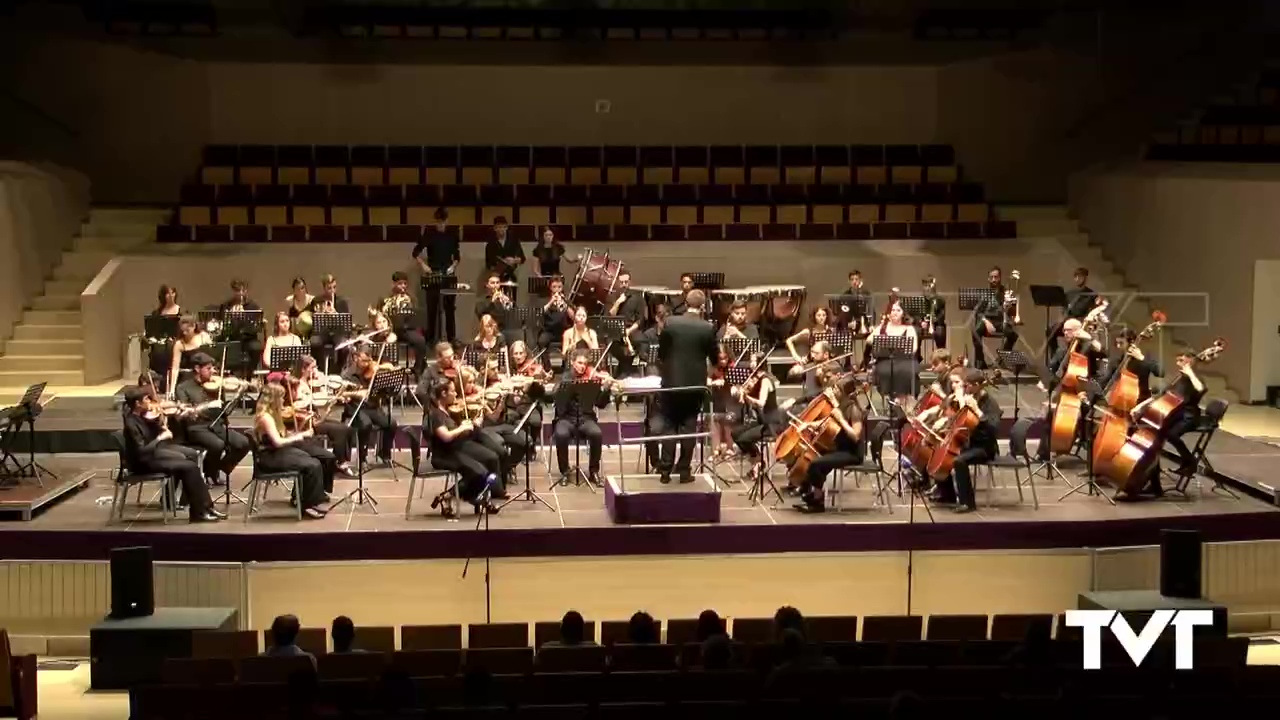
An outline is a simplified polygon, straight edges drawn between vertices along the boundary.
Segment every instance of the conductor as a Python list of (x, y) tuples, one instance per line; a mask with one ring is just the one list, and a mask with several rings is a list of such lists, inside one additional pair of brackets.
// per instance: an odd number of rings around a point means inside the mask
[[(669, 318), (659, 338), (658, 362), (664, 391), (657, 396), (657, 410), (649, 421), (650, 436), (696, 433), (696, 421), (706, 397), (705, 387), (709, 363), (715, 364), (719, 350), (713, 325), (702, 318), (707, 297), (700, 289), (689, 290), (684, 300), (687, 310), (685, 314)], [(694, 481), (691, 472), (694, 438), (680, 439), (679, 459), (675, 458), (675, 440), (648, 443), (650, 463), (659, 471), (661, 483), (670, 483), (672, 470), (678, 471), (682, 484)], [(691, 390), (671, 391), (672, 388), (698, 388)]]

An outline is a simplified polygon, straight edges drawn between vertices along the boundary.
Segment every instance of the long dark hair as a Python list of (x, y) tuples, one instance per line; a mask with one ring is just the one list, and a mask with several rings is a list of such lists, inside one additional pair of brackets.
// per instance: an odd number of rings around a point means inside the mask
[(176, 287), (170, 286), (166, 284), (162, 284), (158, 289), (157, 300), (158, 298), (157, 314), (165, 308), (166, 303), (165, 299), (169, 292), (173, 292), (175, 305), (177, 301), (178, 296)]

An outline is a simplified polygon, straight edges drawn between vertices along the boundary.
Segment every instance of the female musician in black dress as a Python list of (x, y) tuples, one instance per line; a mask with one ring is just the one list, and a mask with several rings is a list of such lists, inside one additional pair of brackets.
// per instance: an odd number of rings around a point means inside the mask
[[(335, 394), (328, 385), (328, 379), (319, 371), (315, 358), (305, 354), (295, 366), (293, 377), (288, 379), (293, 407), (306, 418), (307, 425), (318, 435), (327, 438), (329, 447), (335, 459), (335, 471), (349, 477), (356, 476), (350, 466), (351, 450), (357, 440), (356, 430), (348, 424), (331, 419), (333, 412), (341, 413), (332, 406), (346, 400), (340, 389)], [(326, 491), (332, 491), (331, 480), (326, 483)]]
[(713, 450), (713, 462), (717, 463), (727, 461), (733, 457), (735, 448), (733, 435), (741, 416), (742, 406), (733, 395), (726, 376), (731, 360), (726, 350), (722, 347), (719, 352), (716, 365), (709, 372), (708, 384), (711, 390), (712, 408), (713, 413), (711, 427)]
[(919, 366), (916, 356), (919, 346), (917, 330), (911, 319), (906, 316), (900, 303), (894, 301), (887, 315), (869, 337), (869, 346), (874, 348), (877, 337), (906, 338), (908, 345), (905, 353), (875, 360), (874, 373), (876, 387), (882, 398), (901, 405), (909, 402), (917, 393)]
[(320, 507), (325, 501), (325, 470), (322, 462), (301, 446), (314, 435), (314, 431), (308, 429), (293, 433), (286, 433), (284, 420), (285, 388), (277, 383), (269, 383), (264, 389), (257, 402), (254, 420), (254, 433), (259, 445), (255, 461), (260, 469), (267, 472), (298, 472), (301, 488), (295, 493), (294, 502), (302, 502), (303, 516), (310, 519), (322, 519), (326, 512)]
[[(765, 438), (775, 436), (786, 424), (786, 417), (778, 405), (775, 379), (762, 368), (742, 386), (731, 389), (731, 395), (743, 403), (743, 421), (733, 435), (734, 442), (742, 453), (754, 461), (748, 476), (749, 481), (753, 481), (764, 468), (758, 444)], [(758, 358), (753, 358), (753, 364), (758, 363)]]
[[(155, 338), (148, 351), (149, 355), (149, 368), (163, 378), (167, 376), (171, 366), (171, 342), (173, 338)], [(152, 317), (169, 317), (181, 315), (181, 307), (178, 303), (178, 295), (176, 287), (166, 285), (160, 285), (157, 295), (158, 304), (151, 314)]]
[(481, 502), (482, 493), (488, 487), (494, 492), (500, 487), (498, 455), (475, 440), (479, 430), (470, 420), (457, 394), (456, 382), (438, 381), (430, 391), (432, 403), (424, 418), (423, 434), (429, 438), (432, 465), (437, 469), (457, 472), (460, 478), (457, 486), (460, 497), (473, 505), (478, 513), (483, 504), (489, 512), (496, 513), (498, 509), (487, 501)]
[(555, 236), (553, 229), (548, 226), (544, 226), (539, 237), (539, 241), (533, 251), (533, 255), (538, 262), (538, 274), (549, 277), (561, 275), (561, 261), (564, 260), (575, 265), (579, 259), (575, 257), (566, 257), (566, 248)]
[(810, 463), (805, 479), (800, 488), (802, 504), (795, 506), (797, 510), (807, 513), (820, 513), (825, 511), (825, 493), (823, 487), (831, 471), (861, 464), (865, 459), (866, 435), (863, 411), (856, 401), (856, 381), (851, 377), (840, 376), (840, 380), (831, 383), (830, 392), (834, 393), (836, 404), (830, 416), (840, 427), (840, 431), (836, 436), (834, 449), (820, 455)]
[(193, 317), (188, 315), (181, 318), (178, 328), (178, 336), (174, 341), (171, 347), (171, 355), (167, 387), (171, 389), (176, 387), (180, 371), (188, 371), (192, 369), (192, 359), (201, 349), (214, 344), (213, 338), (199, 326), (197, 320)]

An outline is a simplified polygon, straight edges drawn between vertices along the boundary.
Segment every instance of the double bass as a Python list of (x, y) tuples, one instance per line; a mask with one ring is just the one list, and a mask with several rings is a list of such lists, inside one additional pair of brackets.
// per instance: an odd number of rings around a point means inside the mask
[[(1127, 495), (1133, 495), (1141, 491), (1150, 471), (1158, 462), (1172, 418), (1186, 403), (1185, 399), (1171, 389), (1167, 389), (1144, 406), (1135, 421), (1135, 429), (1115, 455), (1106, 459), (1106, 469), (1103, 474)], [(1209, 363), (1216, 359), (1226, 348), (1226, 341), (1219, 337), (1208, 347), (1195, 354), (1198, 363)], [(1171, 388), (1173, 382), (1183, 373), (1179, 372), (1166, 387)]]
[(1127, 369), (1134, 348), (1141, 342), (1154, 336), (1167, 320), (1166, 314), (1158, 310), (1152, 313), (1152, 322), (1135, 337), (1120, 364), (1111, 387), (1107, 391), (1101, 422), (1092, 441), (1092, 466), (1095, 473), (1104, 472), (1110, 460), (1123, 446), (1128, 436), (1129, 422), (1128, 416), (1138, 403), (1139, 387), (1137, 375)]
[[(1060, 391), (1050, 425), (1050, 447), (1053, 453), (1059, 455), (1068, 454), (1074, 444), (1083, 404), (1079, 395), (1084, 384), (1088, 380), (1089, 366), (1088, 358), (1085, 354), (1077, 352), (1078, 338), (1073, 338), (1069, 344), (1062, 378), (1059, 384)], [(1109, 303), (1100, 297), (1098, 303), (1082, 321), (1082, 329), (1092, 335), (1096, 327), (1106, 322), (1105, 313)]]

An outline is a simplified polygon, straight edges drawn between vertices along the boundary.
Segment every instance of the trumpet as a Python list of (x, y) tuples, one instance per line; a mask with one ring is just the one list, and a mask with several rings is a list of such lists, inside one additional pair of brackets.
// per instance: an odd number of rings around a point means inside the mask
[(1008, 325), (1020, 325), (1022, 321), (1020, 317), (1018, 297), (1017, 298), (1020, 281), (1020, 272), (1016, 269), (1011, 271), (1010, 276), (1010, 286), (1006, 291), (1002, 300), (1006, 323)]
[(567, 309), (568, 305), (564, 298), (562, 293), (555, 293), (550, 299), (549, 304), (553, 309), (562, 311)]
[(323, 313), (327, 314), (337, 312), (332, 298), (325, 298), (318, 307), (315, 312), (318, 313)]
[(505, 309), (510, 310), (513, 304), (510, 298), (500, 289), (493, 294), (491, 301), (499, 305)]

